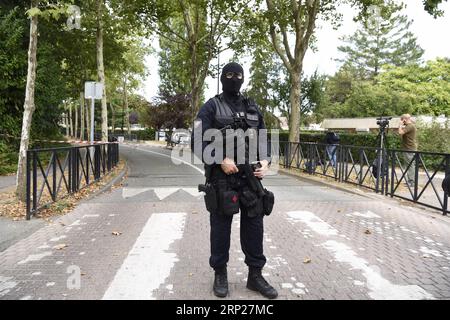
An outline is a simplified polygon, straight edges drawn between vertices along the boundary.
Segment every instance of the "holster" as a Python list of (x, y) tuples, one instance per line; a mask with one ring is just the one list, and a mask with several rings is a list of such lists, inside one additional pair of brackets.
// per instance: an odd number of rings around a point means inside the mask
[(269, 216), (272, 212), (274, 204), (274, 194), (270, 191), (264, 188), (265, 194), (263, 197), (263, 211), (264, 215)]
[(212, 184), (208, 183), (204, 184), (206, 185), (199, 185), (197, 189), (201, 192), (205, 192), (205, 194), (204, 199), (207, 211), (212, 212), (210, 213), (216, 212), (218, 207), (216, 190)]

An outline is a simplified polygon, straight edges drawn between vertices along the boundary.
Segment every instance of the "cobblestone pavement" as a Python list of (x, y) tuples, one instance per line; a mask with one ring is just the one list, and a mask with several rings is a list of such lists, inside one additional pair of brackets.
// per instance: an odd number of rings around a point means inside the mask
[[(196, 187), (203, 180), (201, 169), (183, 164), (176, 166), (171, 163), (167, 150), (148, 146), (122, 146), (122, 154), (127, 157), (130, 170), (125, 186), (78, 205), (73, 212), (59, 218), (0, 253), (0, 299), (216, 299), (212, 293), (213, 274), (208, 264), (209, 252), (209, 218)], [(435, 214), (426, 214), (417, 208), (403, 207), (397, 202), (387, 198), (380, 200), (329, 188), (317, 183), (281, 175), (266, 178), (265, 185), (276, 194), (276, 203), (273, 214), (265, 219), (264, 247), (268, 262), (263, 272), (269, 282), (279, 290), (279, 299), (450, 299), (450, 220)], [(239, 217), (236, 215), (233, 225), (228, 273), (230, 285), (229, 299), (262, 299), (259, 295), (245, 288), (247, 272), (239, 240)]]

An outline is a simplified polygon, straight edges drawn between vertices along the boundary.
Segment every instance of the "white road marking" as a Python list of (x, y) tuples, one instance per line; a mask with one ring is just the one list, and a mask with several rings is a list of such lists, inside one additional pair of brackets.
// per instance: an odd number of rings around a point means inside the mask
[(347, 216), (356, 216), (366, 218), (381, 218), (380, 216), (370, 211), (365, 212), (367, 213), (354, 212), (346, 215)]
[(317, 233), (325, 236), (336, 235), (338, 234), (338, 231), (322, 220), (314, 214), (310, 212), (306, 211), (297, 211), (293, 212), (287, 212), (288, 216), (295, 221), (300, 221), (304, 223), (311, 229)]
[(26, 259), (19, 261), (18, 264), (24, 264), (28, 262), (34, 261), (38, 261), (47, 256), (53, 255), (51, 251), (47, 251), (40, 254), (29, 255)]
[(422, 246), (420, 249), (421, 252), (427, 255), (430, 254), (436, 257), (443, 257), (443, 255), (438, 252), (440, 251), (429, 249), (426, 247)]
[(15, 282), (10, 280), (14, 279), (11, 277), (6, 277), (0, 276), (0, 297), (4, 296), (5, 295), (10, 292), (10, 290), (16, 286), (18, 284)]
[(435, 298), (422, 288), (416, 285), (398, 285), (394, 284), (382, 277), (377, 267), (373, 266), (369, 266), (369, 264), (366, 260), (361, 258), (347, 245), (333, 240), (329, 240), (322, 245), (332, 253), (337, 261), (348, 264), (355, 270), (361, 270), (363, 275), (366, 279), (367, 287), (369, 290), (368, 295), (372, 298), (378, 300), (410, 300), (433, 299)]
[(49, 240), (52, 242), (56, 242), (63, 239), (67, 238), (67, 236), (63, 235), (61, 236), (52, 238), (52, 239)]
[(123, 188), (122, 191), (122, 196), (124, 199), (133, 197), (150, 190), (153, 188)]
[[(374, 299), (387, 300), (406, 300), (429, 299), (435, 299), (432, 295), (417, 285), (396, 285), (381, 276), (377, 266), (369, 266), (369, 264), (365, 259), (358, 257), (357, 253), (344, 243), (333, 240), (329, 240), (321, 245), (328, 250), (334, 257), (336, 261), (349, 264), (353, 270), (361, 270), (363, 275), (366, 279), (367, 288), (369, 289), (368, 295)], [(311, 212), (299, 211), (297, 212), (289, 212), (287, 213), (291, 220), (298, 221), (305, 223), (309, 228), (322, 235), (329, 236), (338, 236), (338, 231)]]
[(154, 191), (159, 200), (162, 200), (179, 190), (179, 188), (168, 187), (166, 188), (155, 188)]
[(86, 214), (81, 218), (94, 218), (99, 217), (99, 214)]
[(182, 190), (188, 193), (194, 197), (198, 197), (202, 195), (203, 195), (203, 193), (198, 191), (198, 188), (182, 188)]
[(182, 188), (178, 187), (164, 187), (160, 188), (122, 188), (122, 197), (125, 199), (133, 197), (145, 192), (153, 190), (156, 195), (160, 201), (171, 195), (179, 190), (182, 190), (190, 194), (191, 196), (196, 197), (203, 195), (203, 193), (199, 192), (197, 188), (189, 187)]
[(157, 289), (165, 280), (169, 275), (174, 265), (178, 260), (175, 252), (170, 251), (170, 246), (173, 242), (182, 238), (184, 230), (184, 225), (187, 213), (154, 213), (147, 222), (128, 255), (121, 266), (103, 297), (104, 300), (149, 299), (157, 299), (153, 294), (153, 290)]

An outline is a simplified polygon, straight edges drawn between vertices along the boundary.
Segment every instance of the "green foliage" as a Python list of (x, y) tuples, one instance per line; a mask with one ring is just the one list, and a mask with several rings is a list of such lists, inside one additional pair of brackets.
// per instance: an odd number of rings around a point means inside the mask
[[(369, 147), (374, 148), (379, 147), (377, 140), (377, 133), (358, 134), (342, 132), (338, 132), (340, 139), (340, 145), (356, 146)], [(325, 143), (325, 132), (317, 132), (305, 131), (300, 133), (300, 141), (302, 142)], [(389, 147), (393, 149), (399, 148), (400, 144), (400, 140), (399, 137), (391, 132), (387, 136)], [(281, 141), (288, 141), (289, 133), (287, 132), (280, 132), (279, 137)]]
[(327, 81), (323, 106), (317, 110), (318, 118), (331, 117), (356, 117), (397, 116), (406, 113), (417, 115), (450, 115), (450, 59), (438, 59), (433, 61), (429, 61), (423, 65), (409, 65), (402, 67), (386, 66), (386, 71), (375, 78), (375, 82), (360, 80), (355, 69), (345, 66)]
[(411, 31), (409, 31), (412, 21), (408, 21), (407, 17), (396, 12), (397, 8), (394, 8), (394, 12), (391, 10), (383, 10), (386, 12), (380, 12), (380, 17), (369, 17), (361, 22), (361, 27), (351, 36), (342, 38), (345, 44), (338, 47), (341, 52), (346, 54), (346, 58), (342, 61), (360, 71), (365, 79), (374, 79), (381, 71), (383, 65), (403, 66), (409, 64), (418, 64), (425, 51), (417, 44), (417, 39)]
[(432, 124), (426, 125), (423, 123), (418, 123), (417, 126), (418, 129), (417, 132), (419, 144), (419, 150), (422, 151), (444, 153), (450, 153), (450, 129), (449, 122), (444, 126), (433, 120)]
[(151, 140), (155, 140), (155, 129), (151, 128), (146, 128), (145, 130), (133, 132), (137, 135), (137, 139), (140, 140), (150, 141)]

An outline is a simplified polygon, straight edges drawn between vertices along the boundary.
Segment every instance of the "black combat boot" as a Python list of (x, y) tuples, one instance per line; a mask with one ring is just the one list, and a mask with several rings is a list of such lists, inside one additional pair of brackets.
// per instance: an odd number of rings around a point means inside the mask
[(215, 295), (222, 298), (227, 296), (228, 292), (228, 291), (227, 270), (225, 266), (221, 268), (216, 268), (215, 271), (215, 275), (213, 289)]
[(249, 269), (249, 273), (247, 283), (247, 288), (251, 290), (256, 291), (260, 293), (264, 296), (270, 299), (275, 299), (278, 295), (276, 289), (271, 286), (264, 278), (261, 273), (261, 268), (257, 268), (251, 267)]

